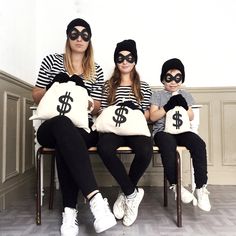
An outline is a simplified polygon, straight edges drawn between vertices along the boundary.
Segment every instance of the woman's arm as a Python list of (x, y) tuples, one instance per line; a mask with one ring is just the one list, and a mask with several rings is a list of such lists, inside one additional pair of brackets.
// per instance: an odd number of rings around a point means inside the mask
[(144, 113), (144, 115), (147, 121), (151, 120), (150, 119), (150, 111), (148, 110), (147, 109)]
[(94, 100), (94, 108), (92, 112), (92, 115), (97, 115), (100, 109), (101, 103), (99, 100)]
[(32, 95), (33, 99), (36, 104), (39, 104), (40, 101), (44, 95), (46, 91), (46, 89), (37, 87), (34, 87), (32, 91)]

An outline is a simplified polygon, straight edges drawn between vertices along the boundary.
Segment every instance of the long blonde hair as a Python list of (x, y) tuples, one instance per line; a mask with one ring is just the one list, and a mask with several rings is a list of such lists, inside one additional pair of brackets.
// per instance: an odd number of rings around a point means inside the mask
[[(85, 54), (82, 60), (82, 64), (83, 74), (85, 80), (94, 80), (95, 70), (94, 55), (93, 50), (92, 43), (90, 40), (88, 47), (85, 52)], [(73, 67), (72, 60), (72, 53), (68, 37), (66, 43), (65, 48), (64, 61), (64, 65), (69, 74), (73, 75), (74, 73), (75, 75), (75, 71)]]
[[(106, 89), (108, 94), (107, 101), (109, 105), (113, 104), (115, 101), (116, 91), (118, 87), (121, 83), (121, 75), (120, 71), (116, 65), (112, 75), (110, 79), (105, 82), (105, 89)], [(135, 67), (134, 67), (131, 72), (132, 87), (132, 91), (138, 102), (142, 102), (141, 101), (143, 98), (143, 96), (141, 92), (141, 83), (139, 73), (137, 72)]]

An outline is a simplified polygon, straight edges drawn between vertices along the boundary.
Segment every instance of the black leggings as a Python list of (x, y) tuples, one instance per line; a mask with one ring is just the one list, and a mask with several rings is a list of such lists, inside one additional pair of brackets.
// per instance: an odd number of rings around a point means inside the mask
[(98, 189), (96, 181), (92, 170), (91, 163), (89, 157), (88, 148), (92, 146), (96, 146), (98, 138), (97, 132), (88, 133), (83, 129), (75, 127), (71, 120), (65, 116), (57, 116), (53, 118), (42, 123), (38, 130), (37, 135), (38, 142), (45, 147), (52, 148), (56, 148), (56, 159), (58, 174), (59, 181), (63, 199), (63, 206), (68, 207), (75, 208), (77, 202), (78, 190), (80, 189), (85, 197), (93, 191)]
[(196, 134), (192, 132), (187, 132), (180, 134), (175, 135), (164, 132), (157, 132), (154, 137), (155, 144), (159, 147), (161, 154), (162, 161), (167, 178), (170, 184), (176, 184), (177, 180), (176, 179), (177, 174), (176, 173), (176, 146), (185, 146), (190, 152), (193, 162), (194, 173), (196, 188), (200, 188), (207, 183), (207, 163), (206, 146), (204, 141)]
[[(128, 195), (134, 192), (136, 186), (139, 180), (142, 176), (149, 164), (151, 160), (153, 147), (152, 143), (152, 139), (150, 137), (142, 136), (119, 136), (115, 134), (111, 133), (104, 133), (100, 135), (98, 145), (98, 151), (105, 165), (121, 187), (121, 188), (125, 195)], [(117, 157), (116, 153), (116, 149), (121, 146), (127, 146), (131, 147), (135, 155), (130, 167), (129, 174), (127, 174), (126, 170), (121, 160)]]

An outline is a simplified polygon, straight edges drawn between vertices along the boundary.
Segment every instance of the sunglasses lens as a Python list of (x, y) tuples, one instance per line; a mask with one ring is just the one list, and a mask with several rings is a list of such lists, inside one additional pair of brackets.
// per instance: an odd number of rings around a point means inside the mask
[(179, 73), (175, 75), (175, 82), (177, 83), (181, 82), (183, 78), (182, 74), (179, 74)]
[(126, 60), (130, 63), (132, 63), (136, 60), (135, 59), (132, 55), (133, 54), (129, 54), (126, 56)]
[(168, 83), (172, 81), (173, 76), (170, 74), (166, 74), (165, 79), (164, 78), (165, 82), (167, 82)]
[(85, 29), (83, 29), (80, 34), (83, 40), (87, 42), (90, 40), (90, 36), (87, 30)]
[(117, 63), (120, 64), (125, 60), (124, 56), (121, 54), (119, 54), (116, 60)]
[(79, 35), (79, 31), (75, 28), (68, 34), (68, 37), (72, 40), (76, 40), (77, 39)]

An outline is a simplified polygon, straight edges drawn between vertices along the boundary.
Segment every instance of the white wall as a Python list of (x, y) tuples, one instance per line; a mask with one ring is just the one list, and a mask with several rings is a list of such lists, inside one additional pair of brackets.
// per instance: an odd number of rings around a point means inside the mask
[[(6, 50), (0, 45), (1, 58), (0, 63), (0, 69), (4, 70), (30, 82), (34, 84), (42, 58), (49, 53), (60, 52), (64, 51), (66, 27), (70, 20), (79, 17), (86, 19), (91, 25), (93, 35), (92, 40), (94, 46), (96, 61), (103, 67), (107, 80), (114, 66), (113, 59), (113, 53), (117, 42), (129, 38), (136, 39), (139, 57), (137, 67), (143, 79), (151, 85), (160, 85), (159, 78), (161, 67), (164, 61), (173, 57), (179, 57), (186, 66), (186, 86), (190, 87), (225, 86), (236, 86), (236, 81), (233, 70), (236, 66), (235, 56), (236, 52), (236, 37), (234, 24), (236, 20), (236, 2), (232, 0), (167, 0), (163, 1), (157, 0), (121, 0), (117, 1), (105, 0), (35, 0), (36, 4), (35, 9), (32, 0), (24, 0), (19, 6), (26, 4), (33, 11), (28, 11), (23, 14), (16, 12), (18, 22), (24, 22), (28, 25), (22, 29), (19, 39), (4, 36), (5, 43), (8, 49), (13, 46), (15, 51), (21, 53), (13, 55), (15, 60), (11, 61), (12, 56), (8, 56)], [(1, 8), (1, 18), (10, 19), (11, 2), (17, 3), (17, 0), (10, 0), (4, 8), (7, 14)], [(37, 39), (35, 45), (22, 37), (27, 35), (29, 28), (36, 30), (36, 34), (30, 36), (30, 40), (34, 42), (34, 35)], [(36, 25), (32, 24), (33, 20), (34, 12), (37, 20)], [(20, 55), (27, 45), (27, 54)], [(30, 55), (28, 51), (28, 46), (33, 48)], [(2, 50), (7, 60), (2, 58)], [(9, 24), (4, 22), (4, 29)], [(7, 32), (13, 32), (6, 28)], [(15, 25), (12, 20), (11, 25)], [(22, 63), (27, 60), (27, 64)]]
[(31, 83), (36, 69), (36, 37), (35, 39), (36, 26), (35, 1), (29, 0), (0, 0), (0, 65), (0, 69), (25, 81)]

